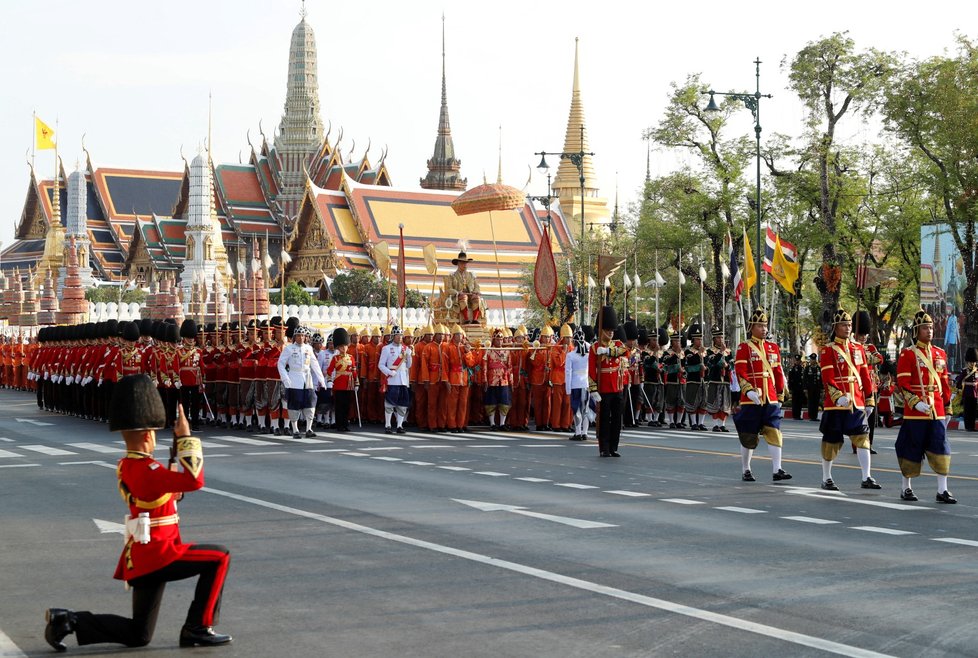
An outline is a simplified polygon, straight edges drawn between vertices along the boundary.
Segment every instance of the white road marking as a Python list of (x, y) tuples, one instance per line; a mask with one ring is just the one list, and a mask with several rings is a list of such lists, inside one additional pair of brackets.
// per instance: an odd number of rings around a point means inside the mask
[(696, 505), (705, 504), (705, 502), (701, 501), (679, 498), (668, 498), (664, 499), (659, 499), (663, 502), (667, 502), (684, 505)]
[(494, 448), (498, 448), (502, 449), (506, 448), (506, 446), (494, 444), (490, 445), (480, 444), (473, 444), (467, 447), (474, 448), (487, 449)]
[(5, 658), (27, 658), (25, 653), (23, 653), (17, 645), (0, 629), (0, 657)]
[(364, 457), (370, 457), (369, 453), (358, 452), (346, 451), (347, 452), (342, 452), (341, 454), (349, 456)]
[(380, 438), (364, 436), (352, 436), (349, 434), (341, 434), (334, 437), (338, 440), (356, 442), (371, 442), (380, 441)]
[(931, 540), (942, 542), (960, 545), (978, 547), (978, 541), (961, 539), (955, 538), (934, 538)]
[(766, 511), (749, 508), (738, 507), (734, 506), (722, 506), (720, 507), (715, 507), (714, 509), (739, 513), (746, 514), (757, 514), (766, 513)]
[(260, 452), (248, 452), (242, 453), (246, 456), (259, 456), (274, 455), (278, 455), (291, 454), (286, 451), (262, 451)]
[(783, 519), (813, 524), (821, 525), (836, 524), (840, 523), (839, 521), (802, 516), (784, 516)]
[(281, 444), (260, 439), (256, 439), (248, 437), (228, 436), (216, 436), (217, 439), (234, 443), (253, 446), (276, 446)]
[(225, 491), (204, 487), (203, 491), (253, 505), (300, 517), (318, 521), (370, 536), (458, 558), (604, 596), (671, 613), (700, 620), (798, 645), (856, 658), (886, 658), (887, 655), (824, 639), (730, 616), (628, 591), (573, 577), (469, 551), (393, 533), (339, 519)]
[(781, 486), (777, 488), (784, 490), (788, 495), (799, 495), (822, 500), (844, 502), (885, 508), (897, 510), (923, 510), (932, 508), (858, 498), (840, 495), (841, 492), (827, 492), (820, 489), (791, 486)]
[(329, 448), (327, 449), (311, 449), (305, 450), (305, 452), (312, 453), (324, 453), (345, 452), (349, 450), (345, 448)]
[(470, 437), (450, 436), (442, 436), (441, 434), (438, 438), (442, 440), (453, 441), (471, 441), (475, 439)]
[(410, 448), (419, 449), (444, 449), (455, 448), (455, 446), (451, 445), (414, 445)]
[(14, 442), (14, 439), (9, 438), (5, 437), (0, 437), (0, 441), (7, 442)]
[(554, 486), (558, 486), (563, 487), (577, 489), (595, 489), (599, 487), (594, 486), (575, 483), (555, 483)]
[(94, 518), (93, 521), (99, 530), (101, 534), (109, 534), (114, 533), (124, 535), (125, 533), (125, 525), (120, 523)]
[(607, 490), (603, 492), (606, 493), (629, 497), (647, 497), (651, 495), (647, 493), (624, 490)]
[(393, 457), (387, 456), (373, 456), (372, 459), (393, 462), (404, 461), (400, 458)]
[(222, 449), (230, 447), (224, 444), (208, 441), (203, 441), (202, 439), (201, 443), (202, 447), (210, 449)]
[(398, 446), (382, 446), (380, 447), (371, 447), (361, 448), (362, 452), (385, 451), (395, 451), (402, 450), (402, 448)]
[(492, 477), (505, 477), (510, 474), (505, 473), (489, 471), (475, 471), (474, 474), (487, 476)]
[(23, 457), (20, 454), (0, 449), (0, 458), (12, 458)]
[(409, 435), (408, 433), (399, 435), (395, 433), (387, 437), (388, 438), (393, 440), (410, 441), (426, 441), (430, 439), (422, 437)]
[(330, 444), (332, 441), (316, 438), (309, 438), (303, 437), (297, 438), (281, 436), (277, 440), (289, 443), (308, 444)]
[(403, 463), (414, 465), (422, 466), (426, 466), (435, 465), (431, 462), (419, 461), (406, 461)]
[(550, 521), (582, 529), (589, 529), (615, 527), (615, 525), (567, 517), (552, 515), (529, 511), (524, 507), (480, 501), (476, 501), (460, 499), (451, 499), (456, 502), (486, 512), (503, 511), (538, 519)]
[(508, 437), (498, 436), (486, 434), (480, 434), (480, 438), (487, 440), (498, 441), (515, 441), (519, 439), (512, 437)]
[(47, 422), (30, 419), (16, 418), (15, 420), (18, 422), (31, 424), (37, 426), (51, 426), (55, 424)]
[(5, 464), (0, 466), (0, 468), (14, 468), (31, 467), (40, 466), (40, 464)]
[(102, 445), (101, 444), (81, 442), (83, 443), (69, 443), (67, 445), (81, 449), (83, 449), (101, 453), (106, 453), (121, 454), (119, 449), (115, 447)]
[(520, 444), (520, 447), (533, 448), (558, 448), (563, 447), (563, 444)]
[(78, 453), (48, 446), (40, 445), (21, 445), (20, 448), (48, 455), (56, 456), (59, 455), (73, 455)]
[(437, 466), (437, 468), (445, 470), (454, 471), (470, 471), (471, 469), (463, 467), (451, 466)]
[(552, 482), (552, 480), (534, 477), (518, 477), (513, 479), (527, 482), (536, 483), (541, 483)]
[(918, 533), (894, 529), (870, 526), (856, 526), (850, 528), (852, 529), (876, 533), (896, 536), (907, 535), (913, 535)]

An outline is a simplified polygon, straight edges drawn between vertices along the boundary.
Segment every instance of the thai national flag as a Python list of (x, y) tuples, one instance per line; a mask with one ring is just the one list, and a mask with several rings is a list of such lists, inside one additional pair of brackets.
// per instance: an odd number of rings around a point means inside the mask
[(727, 237), (729, 253), (729, 267), (731, 274), (733, 284), (734, 296), (734, 301), (739, 301), (741, 297), (744, 287), (744, 283), (737, 262), (737, 255), (733, 245), (732, 238), (729, 233)]
[[(772, 269), (777, 236), (771, 228), (767, 226), (766, 230), (765, 249), (762, 267), (765, 272), (771, 273)], [(793, 245), (782, 238), (780, 241), (782, 250), (786, 259), (792, 263), (797, 263), (797, 250)]]

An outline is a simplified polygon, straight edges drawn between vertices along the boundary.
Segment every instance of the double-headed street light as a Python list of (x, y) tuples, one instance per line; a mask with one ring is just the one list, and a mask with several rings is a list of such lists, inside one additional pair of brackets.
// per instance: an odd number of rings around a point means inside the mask
[(761, 136), (760, 111), (761, 98), (771, 98), (772, 94), (764, 94), (760, 93), (759, 76), (759, 67), (761, 62), (758, 57), (754, 62), (756, 67), (756, 90), (753, 94), (730, 92), (718, 92), (712, 89), (702, 92), (710, 94), (710, 99), (704, 111), (709, 112), (716, 112), (721, 110), (715, 101), (715, 95), (727, 96), (742, 101), (751, 112), (755, 120), (756, 154), (756, 197), (755, 201), (757, 226), (756, 263), (755, 273), (759, 280), (761, 270), (762, 252), (763, 244), (761, 230), (762, 218), (761, 195), (761, 168), (760, 145)]
[[(580, 152), (548, 152), (544, 151), (533, 153), (542, 157), (537, 169), (548, 172), (548, 195), (551, 191), (550, 183), (549, 165), (546, 160), (546, 156), (556, 156), (563, 160), (568, 160), (578, 169), (581, 195), (581, 230), (580, 245), (582, 249), (585, 238), (585, 225), (584, 200), (585, 188), (584, 161), (585, 156), (594, 156), (593, 152), (584, 152), (584, 125), (580, 129), (581, 136), (580, 143)], [(586, 287), (586, 279), (587, 273), (582, 266), (581, 271), (581, 283), (578, 287), (579, 296), (583, 295), (583, 291)], [(584, 299), (578, 299), (578, 309), (583, 308), (581, 303)], [(549, 219), (549, 210), (550, 198), (546, 203)]]

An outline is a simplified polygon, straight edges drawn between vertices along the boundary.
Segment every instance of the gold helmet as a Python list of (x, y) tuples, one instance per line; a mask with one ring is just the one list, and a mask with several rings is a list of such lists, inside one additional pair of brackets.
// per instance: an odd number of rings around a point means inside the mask
[(351, 326), (347, 328), (347, 332), (350, 336), (354, 336), (358, 335), (359, 331), (359, 329), (355, 326)]
[(381, 337), (382, 335), (381, 330), (379, 326), (374, 326), (372, 330), (370, 332), (370, 336), (373, 337)]
[(542, 337), (546, 336), (551, 338), (554, 334), (553, 328), (549, 325), (545, 325), (542, 329), (540, 333), (541, 338)]
[(413, 337), (413, 331), (410, 327), (406, 327), (403, 331), (403, 337)]
[(517, 327), (515, 334), (515, 336), (527, 336), (527, 331), (526, 326), (522, 324)]
[(420, 335), (434, 335), (435, 331), (434, 327), (430, 324), (428, 324), (420, 330)]
[(513, 335), (511, 331), (507, 327), (503, 327), (502, 330), (502, 334), (503, 338), (509, 338), (513, 337)]
[(559, 334), (559, 338), (573, 338), (573, 331), (569, 325), (565, 323), (561, 326)]
[(440, 334), (445, 335), (449, 334), (449, 330), (444, 324), (440, 323), (434, 328), (434, 334)]
[(460, 334), (464, 336), (465, 332), (460, 325), (456, 323), (451, 326), (450, 333), (453, 334)]
[(762, 308), (756, 308), (753, 312), (748, 323), (748, 327), (755, 324), (768, 324), (768, 318), (765, 312)]
[(916, 329), (921, 326), (929, 325), (933, 325), (933, 320), (931, 316), (925, 311), (921, 309), (914, 315), (913, 322), (913, 329)]
[(840, 308), (835, 312), (832, 323), (833, 325), (842, 323), (851, 322), (852, 320), (851, 316), (843, 309)]

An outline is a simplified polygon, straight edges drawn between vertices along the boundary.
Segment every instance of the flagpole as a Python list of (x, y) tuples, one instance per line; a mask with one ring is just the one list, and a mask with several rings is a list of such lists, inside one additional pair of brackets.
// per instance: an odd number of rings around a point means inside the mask
[[(639, 320), (638, 300), (639, 294), (639, 285), (635, 282), (634, 295), (634, 310), (635, 308), (634, 316), (637, 324)], [(633, 281), (638, 282), (638, 272), (637, 251), (634, 255), (634, 266), (635, 268)]]
[(682, 331), (682, 280), (683, 275), (681, 269), (682, 250), (680, 247), (678, 254), (677, 268), (679, 273), (679, 278), (677, 279), (678, 287), (678, 327), (674, 328), (675, 331), (680, 332)]
[(656, 248), (654, 258), (655, 264), (655, 318), (656, 329), (657, 333), (660, 325), (659, 320), (660, 316), (659, 311), (659, 302), (658, 259), (657, 250)]
[(31, 159), (31, 165), (32, 171), (35, 167), (36, 142), (37, 122), (36, 111), (32, 111), (32, 136)]
[[(400, 222), (399, 227), (400, 238), (398, 258), (399, 256), (399, 270), (400, 282), (398, 299), (400, 308), (399, 313), (399, 322), (401, 331), (404, 332), (404, 305), (406, 301), (407, 284), (406, 277), (406, 257), (404, 254), (403, 230), (404, 224)], [(401, 298), (400, 288), (403, 288), (405, 300)]]

